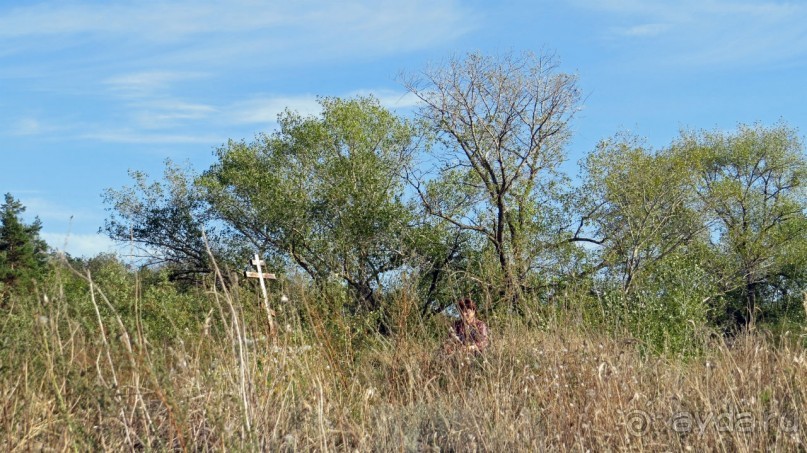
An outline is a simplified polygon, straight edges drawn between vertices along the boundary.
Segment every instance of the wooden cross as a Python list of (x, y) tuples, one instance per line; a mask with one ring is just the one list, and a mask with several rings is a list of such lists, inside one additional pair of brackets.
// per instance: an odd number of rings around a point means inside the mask
[(250, 262), (250, 264), (256, 267), (257, 271), (245, 271), (244, 274), (246, 278), (256, 278), (259, 280), (264, 302), (264, 306), (266, 311), (269, 324), (269, 331), (271, 335), (275, 332), (273, 318), (274, 313), (270, 308), (266, 286), (264, 281), (265, 279), (276, 280), (276, 275), (273, 273), (262, 273), (262, 266), (265, 266), (265, 262), (261, 260), (259, 255), (255, 254), (253, 258)]

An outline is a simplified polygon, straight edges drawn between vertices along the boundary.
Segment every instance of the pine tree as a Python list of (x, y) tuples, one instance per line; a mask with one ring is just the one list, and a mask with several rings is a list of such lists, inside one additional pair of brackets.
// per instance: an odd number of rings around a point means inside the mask
[(33, 279), (40, 275), (45, 270), (47, 244), (38, 236), (41, 229), (41, 222), (37, 217), (31, 225), (24, 224), (19, 216), (25, 211), (25, 207), (8, 192), (5, 196), (5, 202), (0, 208), (0, 304), (4, 304), (8, 299), (10, 292), (15, 288), (29, 286)]

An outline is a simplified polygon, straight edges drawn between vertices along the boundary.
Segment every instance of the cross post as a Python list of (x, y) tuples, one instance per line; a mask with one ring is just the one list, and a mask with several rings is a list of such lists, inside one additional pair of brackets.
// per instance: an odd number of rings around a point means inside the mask
[(263, 273), (261, 266), (265, 265), (265, 261), (261, 260), (259, 255), (255, 254), (253, 258), (249, 263), (256, 268), (258, 272), (250, 271), (245, 271), (244, 275), (248, 278), (258, 278), (264, 301), (264, 307), (266, 312), (269, 325), (269, 333), (274, 335), (275, 331), (273, 317), (273, 312), (270, 307), (266, 286), (264, 281), (265, 279), (276, 280), (276, 275), (273, 273)]

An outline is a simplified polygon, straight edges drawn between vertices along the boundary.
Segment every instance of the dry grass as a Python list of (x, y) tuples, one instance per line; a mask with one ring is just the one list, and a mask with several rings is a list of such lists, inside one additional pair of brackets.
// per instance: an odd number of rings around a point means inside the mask
[(389, 338), (372, 337), (359, 347), (346, 329), (335, 329), (322, 314), (313, 310), (311, 297), (299, 292), (290, 302), (304, 313), (306, 329), (296, 314), (280, 313), (281, 330), (275, 341), (260, 340), (264, 326), (245, 326), (237, 296), (218, 292), (205, 302), (222, 314), (209, 332), (164, 345), (150, 344), (147, 338), (129, 332), (117, 321), (103, 325), (105, 337), (90, 337), (76, 319), (67, 318), (56, 299), (44, 315), (22, 328), (28, 345), (3, 350), (0, 377), (0, 449), (8, 451), (73, 450), (349, 450), (370, 451), (491, 450), (500, 451), (715, 450), (724, 451), (803, 450), (807, 418), (803, 388), (807, 388), (807, 353), (793, 341), (773, 342), (758, 334), (739, 337), (728, 347), (721, 341), (710, 346), (703, 357), (686, 361), (639, 355), (635, 344), (573, 327), (552, 327), (540, 330), (494, 324), (493, 344), (483, 357), (439, 357), (439, 342), (410, 327)]

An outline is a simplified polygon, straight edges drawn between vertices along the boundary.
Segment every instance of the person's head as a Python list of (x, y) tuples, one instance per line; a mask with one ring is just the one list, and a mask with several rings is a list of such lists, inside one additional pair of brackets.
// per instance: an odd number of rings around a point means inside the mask
[(474, 320), (477, 308), (475, 303), (469, 298), (459, 300), (457, 304), (461, 315), (466, 321)]

